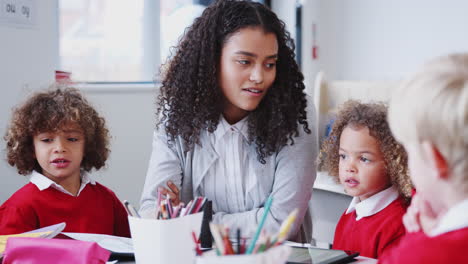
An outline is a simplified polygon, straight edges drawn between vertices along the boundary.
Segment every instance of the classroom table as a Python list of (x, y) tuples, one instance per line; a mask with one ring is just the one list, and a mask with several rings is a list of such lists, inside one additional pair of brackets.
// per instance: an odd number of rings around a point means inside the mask
[[(350, 262), (350, 263), (359, 264), (375, 264), (377, 263), (377, 259), (373, 259), (365, 257), (359, 256), (358, 256), (354, 262)], [(118, 261), (117, 264), (123, 263), (128, 264), (136, 264), (136, 262), (134, 261)]]
[(377, 263), (377, 259), (374, 259), (361, 256), (359, 256), (355, 259), (357, 260), (351, 263), (367, 264), (375, 264)]

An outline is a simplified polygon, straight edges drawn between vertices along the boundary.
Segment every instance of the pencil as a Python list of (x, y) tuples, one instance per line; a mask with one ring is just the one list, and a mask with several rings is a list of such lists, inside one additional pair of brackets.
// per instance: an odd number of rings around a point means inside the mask
[(215, 241), (216, 247), (220, 254), (224, 254), (225, 251), (224, 248), (223, 240), (221, 234), (219, 233), (218, 226), (212, 223), (209, 223), (210, 229), (212, 234)]
[(198, 240), (194, 231), (192, 231), (192, 235), (195, 245), (195, 249), (197, 256), (201, 256), (202, 254), (202, 252), (199, 246)]
[(126, 200), (124, 202), (125, 208), (126, 208), (129, 215), (132, 216), (140, 218), (140, 216), (136, 209)]
[(277, 236), (277, 240), (275, 244), (281, 244), (286, 238), (290, 230), (292, 225), (296, 218), (298, 213), (298, 209), (297, 208), (293, 210), (284, 221), (281, 226), (279, 232)]
[(270, 195), (267, 200), (264, 207), (264, 211), (262, 217), (258, 226), (255, 234), (246, 252), (247, 255), (252, 253), (255, 247), (255, 245), (258, 239), (262, 229), (265, 222), (271, 206), (273, 199), (272, 195)]
[(240, 228), (237, 228), (236, 234), (237, 238), (237, 254), (241, 254), (241, 232)]

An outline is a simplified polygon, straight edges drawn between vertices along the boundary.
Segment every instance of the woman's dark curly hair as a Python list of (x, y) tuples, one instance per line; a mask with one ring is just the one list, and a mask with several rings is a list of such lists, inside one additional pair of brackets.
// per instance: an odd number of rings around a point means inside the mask
[(255, 110), (249, 113), (248, 124), (250, 142), (255, 142), (259, 161), (265, 164), (265, 158), (276, 152), (288, 143), (294, 144), (293, 138), (299, 135), (298, 123), (302, 125), (305, 132), (310, 133), (307, 121), (306, 107), (307, 101), (304, 91), (303, 77), (295, 60), (294, 44), (289, 34), (285, 29), (285, 25), (271, 10), (259, 3), (247, 1), (219, 0), (205, 9), (201, 16), (188, 28), (175, 51), (175, 55), (165, 67), (158, 103), (157, 114), (160, 118), (157, 126), (163, 124), (171, 142), (179, 135), (187, 145), (186, 151), (193, 149), (194, 144), (200, 144), (199, 137), (202, 130), (213, 132), (217, 126), (223, 109), (222, 100), (223, 96), (220, 88), (218, 78), (220, 59), (223, 46), (233, 34), (246, 27), (259, 27), (266, 33), (272, 33), (276, 35), (278, 44), (278, 58), (276, 68), (276, 77), (268, 92)]
[(396, 141), (391, 132), (387, 119), (387, 106), (382, 103), (363, 103), (353, 100), (349, 100), (342, 105), (333, 124), (331, 133), (324, 142), (321, 149), (320, 158), (324, 169), (339, 183), (339, 145), (342, 132), (346, 127), (367, 127), (371, 136), (375, 138), (379, 143), (380, 150), (383, 154), (386, 170), (390, 178), (393, 185), (397, 187), (401, 195), (407, 200), (411, 197), (411, 192), (413, 187), (409, 175), (407, 154), (403, 146)]
[(94, 109), (77, 89), (64, 87), (63, 88), (58, 85), (52, 85), (49, 90), (35, 93), (22, 105), (14, 109), (12, 119), (9, 127), (4, 138), (6, 140), (7, 160), (11, 166), (16, 166), (19, 174), (28, 175), (34, 170), (42, 173), (42, 170), (34, 155), (35, 151), (33, 143), (33, 137), (40, 133), (57, 131), (70, 124), (76, 124), (82, 129), (85, 137), (85, 145), (84, 156), (81, 164), (81, 168), (86, 171), (90, 171), (92, 168), (99, 169), (104, 166), (109, 154), (109, 132), (105, 125), (105, 120)]

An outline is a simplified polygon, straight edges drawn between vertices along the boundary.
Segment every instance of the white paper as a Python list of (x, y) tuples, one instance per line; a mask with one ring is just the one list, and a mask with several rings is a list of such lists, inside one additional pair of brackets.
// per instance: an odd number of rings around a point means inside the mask
[(1, 235), (0, 238), (0, 261), (3, 255), (3, 252), (5, 249), (7, 241), (9, 237), (31, 237), (48, 238), (52, 238), (56, 236), (58, 234), (65, 228), (66, 224), (63, 222), (61, 223), (37, 229), (19, 234), (7, 235)]
[(300, 247), (307, 248), (311, 247), (311, 244), (309, 243), (301, 243), (290, 241), (285, 241), (285, 243), (284, 244), (291, 247)]
[(65, 227), (67, 225), (63, 222), (58, 224), (57, 224), (41, 228), (30, 231), (23, 233), (24, 234), (34, 233), (47, 232), (51, 232), (40, 236), (42, 238), (52, 238), (59, 234)]
[(166, 263), (193, 263), (195, 258), (195, 244), (191, 232), (194, 231), (198, 237), (201, 227), (203, 212), (199, 213), (167, 220), (146, 219), (129, 216), (130, 227), (135, 253), (136, 263), (141, 264)]
[(291, 252), (291, 248), (289, 246), (281, 245), (282, 246), (277, 246), (267, 250), (267, 251), (258, 254), (242, 255), (230, 255), (218, 256), (214, 253), (214, 249), (208, 253), (200, 257), (196, 257), (196, 264), (217, 264), (221, 263), (226, 264), (282, 264), (286, 263)]
[(78, 233), (74, 233), (64, 232), (63, 234), (71, 238), (78, 240), (91, 242), (95, 242), (102, 247), (114, 253), (131, 254), (133, 253), (133, 244), (131, 238), (115, 236), (100, 234)]

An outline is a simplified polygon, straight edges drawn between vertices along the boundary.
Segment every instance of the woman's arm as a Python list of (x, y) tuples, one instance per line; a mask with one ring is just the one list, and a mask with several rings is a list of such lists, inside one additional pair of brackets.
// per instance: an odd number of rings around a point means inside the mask
[(169, 146), (168, 143), (166, 134), (163, 128), (155, 131), (153, 136), (152, 151), (140, 204), (140, 214), (144, 217), (151, 217), (155, 219), (157, 210), (158, 189), (162, 187), (170, 190), (167, 185), (167, 181), (171, 181), (179, 189), (181, 189), (182, 175), (181, 161), (174, 146)]
[[(317, 152), (315, 112), (312, 104), (308, 110), (308, 122), (311, 133), (308, 134), (303, 131), (302, 125), (299, 125), (300, 136), (294, 139), (294, 145), (288, 145), (282, 148), (277, 155), (274, 181), (271, 193), (274, 199), (264, 227), (270, 232), (277, 232), (282, 222), (294, 208), (298, 208), (299, 212), (293, 228), (290, 233), (290, 237), (294, 237), (298, 231), (306, 213), (316, 175), (316, 162)], [(222, 212), (217, 212), (214, 216), (214, 222), (226, 224), (234, 231), (238, 228), (242, 229), (244, 233), (251, 235), (255, 230), (264, 211), (263, 207), (248, 211), (239, 213), (229, 214)]]

